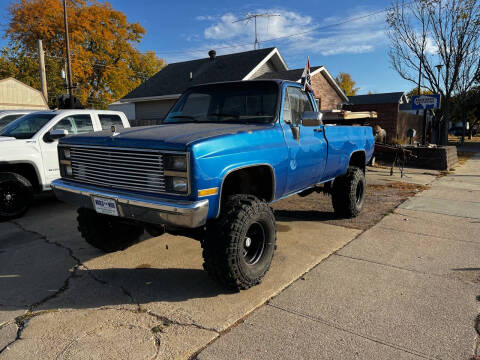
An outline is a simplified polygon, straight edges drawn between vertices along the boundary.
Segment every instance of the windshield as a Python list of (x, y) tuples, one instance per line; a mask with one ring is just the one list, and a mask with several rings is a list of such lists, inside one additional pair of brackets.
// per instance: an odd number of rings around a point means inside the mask
[(7, 115), (1, 118), (0, 119), (0, 129), (4, 127), (14, 120), (24, 115), (25, 114), (10, 114), (12, 115)]
[(30, 139), (44, 126), (54, 117), (57, 115), (55, 114), (47, 114), (43, 113), (37, 114), (34, 113), (23, 116), (15, 120), (4, 128), (0, 130), (0, 136), (13, 137), (17, 139)]
[(269, 123), (273, 122), (275, 118), (278, 93), (278, 89), (275, 83), (271, 82), (267, 83), (247, 83), (221, 84), (204, 86), (190, 90), (176, 103), (162, 123), (201, 122), (226, 122), (249, 123)]

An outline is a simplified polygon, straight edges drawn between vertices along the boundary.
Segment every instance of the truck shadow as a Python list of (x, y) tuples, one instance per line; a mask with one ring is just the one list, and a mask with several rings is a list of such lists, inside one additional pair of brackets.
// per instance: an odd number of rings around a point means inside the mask
[(275, 217), (277, 221), (286, 221), (284, 222), (293, 221), (321, 221), (332, 220), (339, 219), (335, 215), (333, 211), (329, 212), (330, 211), (303, 210), (275, 210)]
[[(102, 295), (95, 300), (95, 307), (107, 305), (120, 304), (124, 303), (125, 298), (118, 297), (118, 291), (122, 291), (124, 295), (131, 296), (136, 303), (163, 302), (179, 302), (194, 299), (215, 297), (221, 294), (228, 294), (233, 292), (222, 288), (208, 277), (207, 273), (201, 269), (173, 268), (110, 268), (106, 269), (80, 270), (77, 275), (83, 277), (88, 276), (97, 283), (98, 289), (102, 289)], [(82, 296), (84, 291), (83, 286), (89, 284), (93, 285), (91, 280), (72, 286), (71, 293), (76, 293), (75, 297)], [(117, 295), (112, 297), (108, 295)]]
[[(213, 298), (219, 295), (234, 293), (222, 288), (211, 280), (203, 270), (197, 269), (165, 268), (138, 269), (133, 268), (108, 268), (110, 269), (78, 270), (70, 275), (60, 288), (54, 289), (47, 285), (26, 289), (25, 282), (30, 282), (34, 279), (27, 279), (23, 276), (16, 276), (4, 277), (0, 279), (0, 288), (7, 290), (0, 296), (0, 311), (26, 310), (83, 309), (122, 305), (133, 305), (153, 303), (183, 302), (194, 299)], [(41, 290), (46, 286), (51, 288), (46, 292)], [(39, 290), (36, 294), (32, 294), (32, 290)]]

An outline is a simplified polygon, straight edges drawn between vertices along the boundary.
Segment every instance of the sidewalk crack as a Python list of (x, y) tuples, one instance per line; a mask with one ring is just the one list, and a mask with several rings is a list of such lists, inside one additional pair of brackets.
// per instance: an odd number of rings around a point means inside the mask
[(436, 359), (428, 355), (417, 350), (412, 349), (397, 345), (381, 339), (375, 337), (371, 335), (362, 334), (344, 327), (343, 327), (325, 319), (307, 314), (294, 310), (287, 309), (277, 305), (270, 303), (266, 305), (288, 313), (302, 317), (308, 319), (312, 321), (321, 323), (325, 325), (347, 333), (378, 343), (382, 345), (396, 349), (425, 359)]
[(458, 281), (464, 284), (469, 285), (476, 285), (475, 283), (463, 280), (463, 279), (448, 276), (448, 274), (443, 274), (431, 273), (423, 272), (418, 270), (406, 268), (390, 264), (387, 264), (375, 261), (342, 254), (335, 253), (334, 255), (354, 260), (366, 262), (382, 266), (404, 271), (411, 272), (423, 275), (438, 277), (454, 281)]

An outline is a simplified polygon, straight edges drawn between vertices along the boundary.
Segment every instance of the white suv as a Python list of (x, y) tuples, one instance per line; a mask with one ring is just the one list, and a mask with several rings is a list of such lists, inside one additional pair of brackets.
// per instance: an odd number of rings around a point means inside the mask
[(32, 112), (13, 121), (0, 131), (0, 220), (18, 217), (27, 211), (32, 201), (35, 192), (48, 191), (52, 180), (60, 177), (57, 149), (58, 138), (68, 135), (73, 135), (97, 131), (110, 130), (113, 124), (116, 128), (131, 127), (123, 112), (103, 110), (57, 110)]

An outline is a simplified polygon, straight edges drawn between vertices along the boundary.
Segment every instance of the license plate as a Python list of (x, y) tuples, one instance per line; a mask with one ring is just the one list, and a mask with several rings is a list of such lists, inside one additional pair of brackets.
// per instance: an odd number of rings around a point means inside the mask
[(93, 197), (93, 201), (95, 208), (96, 212), (99, 213), (114, 216), (118, 216), (118, 212), (117, 208), (116, 201), (112, 199), (96, 197)]

